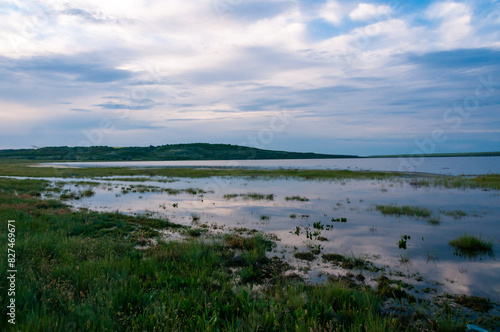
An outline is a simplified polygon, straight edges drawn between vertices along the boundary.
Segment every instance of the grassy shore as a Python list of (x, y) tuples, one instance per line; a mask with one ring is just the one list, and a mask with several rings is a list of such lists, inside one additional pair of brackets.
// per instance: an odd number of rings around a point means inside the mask
[[(174, 224), (167, 220), (124, 215), (118, 213), (74, 212), (59, 200), (40, 200), (39, 195), (46, 190), (49, 182), (41, 180), (0, 179), (0, 237), (3, 244), (7, 242), (7, 220), (16, 220), (16, 304), (17, 314), (15, 330), (26, 331), (215, 331), (364, 331), (396, 331), (419, 330), (452, 331), (465, 330), (464, 322), (445, 312), (401, 317), (382, 310), (382, 304), (390, 297), (401, 298), (400, 289), (379, 285), (378, 289), (358, 285), (338, 279), (317, 285), (306, 284), (299, 276), (284, 274), (290, 266), (279, 258), (269, 258), (266, 254), (275, 244), (263, 234), (255, 232), (245, 235), (234, 233), (219, 235), (202, 235), (203, 231)], [(6, 331), (12, 328), (7, 322), (7, 261), (0, 259), (0, 329)], [(177, 232), (184, 235), (186, 239), (166, 241), (161, 232)]]
[(0, 176), (45, 177), (85, 177), (89, 178), (107, 176), (140, 176), (149, 177), (153, 176), (199, 178), (219, 176), (224, 177), (239, 177), (272, 179), (279, 178), (295, 178), (309, 180), (398, 180), (406, 181), (417, 187), (427, 187), (434, 186), (447, 188), (500, 190), (500, 174), (491, 174), (471, 177), (467, 176), (443, 176), (428, 174), (392, 172), (366, 171), (332, 170), (275, 169), (213, 168), (134, 168), (116, 167), (94, 168), (69, 168), (35, 167), (33, 161), (18, 161), (0, 160)]

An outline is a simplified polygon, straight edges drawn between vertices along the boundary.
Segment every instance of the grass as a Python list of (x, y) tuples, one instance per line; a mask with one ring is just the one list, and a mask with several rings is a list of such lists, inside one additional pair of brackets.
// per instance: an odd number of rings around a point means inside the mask
[(427, 222), (428, 224), (433, 225), (435, 226), (440, 225), (441, 222), (440, 217), (433, 217), (427, 220)]
[(197, 228), (193, 229), (194, 228), (187, 230), (187, 234), (192, 237), (197, 237), (201, 236), (204, 231), (201, 229)]
[(455, 302), (461, 305), (474, 310), (475, 311), (483, 313), (489, 312), (488, 311), (493, 308), (493, 305), (490, 299), (474, 296), (461, 295), (455, 297)]
[(468, 215), (467, 213), (461, 210), (457, 210), (447, 211), (441, 210), (443, 211), (440, 211), (441, 214), (452, 217), (455, 219), (460, 219)]
[(450, 245), (456, 248), (458, 255), (463, 255), (467, 257), (475, 257), (479, 255), (484, 254), (493, 255), (493, 251), (494, 243), (492, 240), (488, 240), (484, 239), (480, 236), (475, 236), (468, 233), (463, 234), (457, 238), (449, 241)]
[(190, 168), (130, 168), (116, 167), (94, 168), (63, 168), (41, 167), (29, 167), (44, 162), (55, 162), (52, 160), (42, 160), (35, 162), (31, 160), (0, 160), (0, 175), (9, 176), (50, 177), (54, 176), (61, 177), (92, 177), (115, 176), (163, 176), (171, 178), (180, 177), (201, 178), (217, 176), (247, 177), (252, 178), (256, 177), (263, 178), (292, 178), (315, 179), (329, 180), (352, 179), (378, 180), (389, 179), (401, 176), (401, 173), (395, 172), (380, 172), (360, 171), (338, 170), (314, 170), (280, 169), (269, 170), (261, 169), (225, 168), (206, 168), (202, 169)]
[(500, 190), (500, 174), (490, 174), (478, 176), (451, 176), (417, 175), (412, 173), (340, 170), (314, 170), (280, 169), (269, 170), (259, 169), (227, 168), (208, 168), (204, 169), (188, 168), (129, 168), (117, 167), (95, 168), (77, 168), (29, 167), (44, 162), (54, 162), (54, 160), (40, 160), (36, 162), (32, 160), (10, 160), (0, 159), (0, 176), (58, 177), (91, 177), (114, 176), (142, 176), (146, 177), (161, 176), (172, 178), (178, 177), (201, 178), (220, 176), (273, 179), (274, 178), (299, 178), (311, 180), (342, 180), (346, 179), (367, 180), (378, 180), (405, 179), (410, 176), (415, 180), (416, 175), (420, 186), (432, 186), (448, 188), (473, 189), (487, 189)]
[(308, 201), (310, 200), (306, 197), (296, 196), (289, 196), (285, 197), (285, 200), (288, 201), (301, 201), (303, 202)]
[(376, 210), (380, 212), (385, 215), (393, 215), (399, 217), (404, 216), (409, 217), (413, 217), (426, 218), (432, 216), (432, 211), (426, 208), (420, 207), (410, 206), (404, 205), (406, 206), (390, 205), (376, 205)]
[(367, 260), (361, 256), (346, 256), (339, 254), (331, 253), (333, 254), (323, 254), (321, 259), (325, 262), (329, 262), (334, 264), (333, 265), (341, 267), (345, 269), (351, 270), (355, 269), (360, 270), (366, 270), (374, 272), (380, 271), (380, 268), (373, 265), (373, 263)]
[(311, 252), (296, 252), (295, 254), (294, 252), (294, 257), (301, 260), (312, 261), (317, 257)]
[(224, 199), (228, 200), (237, 198), (238, 197), (242, 197), (242, 199), (247, 200), (255, 200), (253, 201), (262, 200), (274, 200), (275, 195), (274, 194), (270, 194), (250, 193), (247, 193), (243, 194), (228, 194), (224, 195)]

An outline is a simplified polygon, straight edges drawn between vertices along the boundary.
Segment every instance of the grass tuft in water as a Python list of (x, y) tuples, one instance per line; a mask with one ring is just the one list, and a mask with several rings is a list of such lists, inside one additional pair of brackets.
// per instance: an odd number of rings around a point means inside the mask
[(402, 216), (413, 217), (426, 218), (432, 216), (432, 211), (426, 208), (420, 207), (411, 206), (385, 205), (376, 205), (376, 209), (380, 212), (385, 215), (394, 215), (399, 217)]
[(443, 211), (440, 211), (441, 214), (452, 217), (455, 219), (460, 219), (463, 217), (468, 216), (466, 215), (468, 214), (461, 210), (457, 210), (447, 211), (441, 210)]
[(440, 225), (441, 222), (440, 217), (433, 217), (427, 220), (427, 222), (428, 224), (433, 225), (435, 226)]
[(294, 252), (294, 257), (298, 259), (309, 261), (313, 261), (316, 257), (312, 252), (296, 252), (295, 254)]
[(476, 236), (466, 233), (455, 239), (448, 242), (450, 245), (456, 248), (457, 252), (455, 253), (460, 256), (471, 257), (475, 257), (482, 254), (487, 254), (491, 256), (493, 255), (493, 251), (494, 243), (492, 240), (488, 240), (484, 239), (480, 236)]
[(267, 200), (271, 201), (274, 200), (275, 196), (274, 194), (270, 194), (252, 193), (246, 193), (242, 194), (227, 194), (222, 197), (227, 200), (234, 199), (238, 197), (242, 197), (243, 200), (252, 200), (256, 201), (261, 200)]
[(289, 196), (285, 197), (285, 200), (288, 201), (301, 201), (303, 202), (308, 201), (310, 200), (306, 197), (296, 196)]

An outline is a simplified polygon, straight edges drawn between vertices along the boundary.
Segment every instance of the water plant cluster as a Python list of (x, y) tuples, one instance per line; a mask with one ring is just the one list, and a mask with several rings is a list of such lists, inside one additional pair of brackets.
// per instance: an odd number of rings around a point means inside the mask
[(270, 201), (274, 200), (275, 196), (274, 194), (270, 194), (252, 193), (244, 193), (240, 194), (226, 194), (224, 195), (224, 199), (228, 200), (233, 199), (240, 197), (244, 200), (252, 200), (256, 201), (261, 200), (266, 200)]
[(160, 187), (156, 186), (136, 185), (131, 185), (127, 186), (121, 186), (121, 194), (138, 193), (166, 193), (170, 195), (178, 195), (184, 193), (192, 195), (199, 195), (201, 196), (208, 193), (208, 192), (204, 190), (199, 188), (195, 188), (177, 189)]
[(481, 236), (476, 236), (469, 233), (465, 233), (454, 239), (449, 241), (449, 244), (456, 249), (455, 255), (471, 258), (476, 257), (480, 255), (486, 255), (493, 256), (494, 254), (493, 247), (494, 249), (494, 241), (489, 239), (485, 239)]
[(79, 200), (79, 199), (91, 197), (95, 195), (95, 192), (91, 189), (82, 190), (78, 191), (74, 191), (67, 189), (69, 190), (64, 190), (60, 196), (60, 199), (65, 200), (70, 200), (72, 199)]

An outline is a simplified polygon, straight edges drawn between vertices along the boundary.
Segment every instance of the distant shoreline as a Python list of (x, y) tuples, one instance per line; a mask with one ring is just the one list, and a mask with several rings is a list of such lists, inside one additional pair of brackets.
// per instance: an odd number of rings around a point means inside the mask
[(362, 157), (360, 158), (399, 158), (422, 157), (431, 157), (429, 158), (436, 157), (489, 157), (500, 156), (500, 150), (495, 152), (487, 152), (465, 153), (446, 153), (424, 154), (408, 154), (386, 155), (377, 155)]
[(490, 152), (447, 153), (419, 154), (372, 155), (368, 156), (328, 154), (309, 152), (295, 152), (268, 150), (236, 145), (224, 144), (193, 143), (189, 144), (175, 144), (159, 146), (139, 147), (123, 147), (119, 148), (105, 146), (83, 147), (70, 147), (64, 146), (33, 149), (8, 149), (0, 150), (0, 160), (25, 160), (41, 162), (111, 162), (144, 161), (200, 161), (235, 160), (283, 160), (306, 159), (356, 159), (381, 158), (462, 157), (500, 156), (500, 151)]

